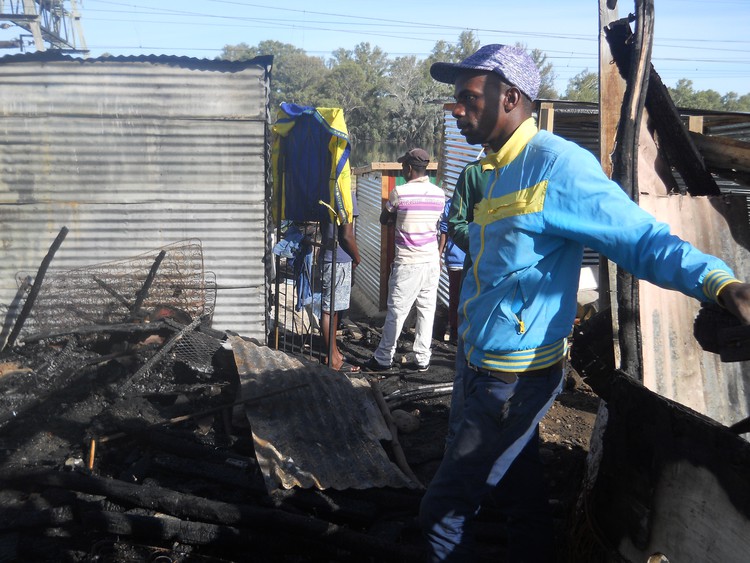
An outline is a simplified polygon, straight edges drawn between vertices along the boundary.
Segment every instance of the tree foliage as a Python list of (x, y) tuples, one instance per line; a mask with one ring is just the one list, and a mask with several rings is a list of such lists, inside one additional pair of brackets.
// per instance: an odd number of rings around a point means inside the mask
[[(219, 58), (229, 60), (249, 59), (261, 55), (273, 55), (270, 100), (273, 115), (281, 102), (292, 102), (306, 106), (343, 108), (353, 147), (352, 160), (356, 166), (378, 160), (393, 160), (407, 148), (419, 146), (431, 151), (440, 135), (444, 103), (452, 101), (453, 91), (452, 86), (436, 82), (429, 76), (429, 68), (435, 62), (458, 62), (477, 50), (481, 44), (472, 31), (463, 31), (456, 42), (437, 41), (428, 56), (421, 60), (414, 56), (390, 57), (378, 47), (363, 42), (350, 49), (339, 48), (327, 59), (307, 55), (304, 50), (289, 44), (268, 40), (251, 47), (245, 43), (225, 46)], [(669, 92), (678, 107), (698, 109), (750, 112), (750, 93), (743, 95), (732, 92), (723, 95), (713, 90), (696, 91), (691, 80), (682, 79)], [(563, 100), (598, 103), (598, 74), (584, 69), (568, 81)], [(541, 77), (539, 99), (558, 99), (555, 70), (546, 53), (533, 48), (529, 53), (539, 68)], [(528, 50), (526, 46), (520, 43), (515, 45)]]
[(740, 96), (734, 92), (730, 92), (722, 96), (719, 92), (710, 89), (696, 91), (693, 87), (693, 82), (688, 79), (680, 79), (674, 88), (668, 88), (669, 94), (677, 107), (694, 109), (727, 111), (750, 112), (750, 93)]
[(599, 78), (597, 73), (589, 72), (588, 69), (585, 69), (570, 79), (563, 99), (574, 101), (598, 103), (599, 97)]

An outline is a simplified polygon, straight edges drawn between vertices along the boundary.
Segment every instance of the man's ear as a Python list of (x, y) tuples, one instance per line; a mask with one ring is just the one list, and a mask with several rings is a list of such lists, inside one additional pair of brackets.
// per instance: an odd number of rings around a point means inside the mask
[(505, 93), (503, 100), (503, 106), (505, 111), (509, 112), (521, 103), (521, 97), (522, 95), (519, 89), (513, 86), (511, 86)]

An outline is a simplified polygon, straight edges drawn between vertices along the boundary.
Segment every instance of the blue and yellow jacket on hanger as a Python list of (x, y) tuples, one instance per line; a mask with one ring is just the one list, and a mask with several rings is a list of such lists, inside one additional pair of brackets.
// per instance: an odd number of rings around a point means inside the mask
[(343, 110), (339, 108), (314, 108), (284, 102), (278, 112), (277, 121), (272, 128), (273, 135), (272, 156), (273, 198), (273, 216), (278, 225), (281, 220), (300, 221), (321, 221), (330, 210), (318, 201), (322, 201), (336, 211), (341, 224), (349, 223), (353, 221), (351, 174), (349, 159), (351, 150)]

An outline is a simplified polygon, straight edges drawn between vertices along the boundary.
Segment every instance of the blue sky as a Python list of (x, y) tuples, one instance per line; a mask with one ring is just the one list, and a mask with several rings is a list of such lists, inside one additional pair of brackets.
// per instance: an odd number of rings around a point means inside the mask
[[(350, 49), (362, 41), (378, 46), (392, 57), (406, 55), (427, 56), (437, 40), (455, 42), (461, 31), (471, 29), (482, 43), (521, 43), (544, 50), (555, 67), (557, 89), (563, 93), (569, 79), (583, 70), (597, 70), (598, 0), (537, 0), (510, 4), (493, 0), (475, 0), (470, 3), (435, 0), (384, 0), (344, 2), (247, 0), (78, 0), (84, 37), (93, 57), (106, 53), (117, 55), (168, 54), (214, 59), (226, 44), (246, 43), (252, 46), (268, 38), (301, 47), (309, 54), (326, 58), (337, 48)], [(673, 86), (682, 77), (693, 81), (694, 89), (713, 89), (722, 92), (750, 93), (750, 0), (655, 0), (655, 36), (652, 63), (666, 85)], [(634, 10), (634, 2), (619, 2), (619, 18)], [(0, 40), (19, 35), (17, 28), (1, 31)]]

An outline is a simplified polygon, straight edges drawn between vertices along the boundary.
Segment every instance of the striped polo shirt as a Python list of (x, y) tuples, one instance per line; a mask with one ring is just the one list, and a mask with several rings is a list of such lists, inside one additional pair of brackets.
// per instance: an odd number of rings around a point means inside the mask
[(392, 189), (386, 207), (390, 212), (397, 211), (395, 230), (395, 250), (394, 263), (413, 264), (438, 260), (438, 244), (439, 222), (444, 208), (445, 196), (443, 190), (429, 181), (429, 177), (424, 176)]

